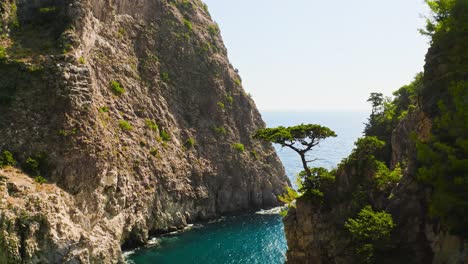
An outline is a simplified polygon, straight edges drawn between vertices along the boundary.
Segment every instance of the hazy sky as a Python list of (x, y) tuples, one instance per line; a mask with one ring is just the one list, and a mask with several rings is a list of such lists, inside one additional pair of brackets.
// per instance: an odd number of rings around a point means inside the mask
[(422, 71), (429, 40), (417, 32), (425, 22), (421, 15), (427, 14), (423, 0), (395, 0), (391, 1), (379, 0), (287, 0), (205, 0), (213, 17), (220, 26), (222, 35), (229, 52), (229, 57), (234, 66), (239, 69), (246, 91), (252, 94), (260, 110), (333, 111), (357, 111), (370, 109), (366, 101), (370, 92), (377, 91), (390, 95), (392, 91), (410, 82), (416, 73)]

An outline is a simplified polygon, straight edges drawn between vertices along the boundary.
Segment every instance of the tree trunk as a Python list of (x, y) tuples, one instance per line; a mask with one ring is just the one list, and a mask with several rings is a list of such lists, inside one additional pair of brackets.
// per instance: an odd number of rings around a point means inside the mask
[(299, 155), (300, 155), (304, 170), (305, 171), (308, 178), (312, 177), (311, 176), (311, 172), (307, 164), (306, 157), (305, 158), (305, 153), (299, 153)]

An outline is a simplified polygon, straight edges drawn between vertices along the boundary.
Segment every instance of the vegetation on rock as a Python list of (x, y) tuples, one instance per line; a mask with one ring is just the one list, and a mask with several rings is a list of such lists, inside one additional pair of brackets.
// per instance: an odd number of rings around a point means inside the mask
[(15, 166), (16, 164), (16, 162), (14, 158), (12, 153), (9, 151), (5, 150), (0, 153), (0, 168), (2, 168), (6, 166)]

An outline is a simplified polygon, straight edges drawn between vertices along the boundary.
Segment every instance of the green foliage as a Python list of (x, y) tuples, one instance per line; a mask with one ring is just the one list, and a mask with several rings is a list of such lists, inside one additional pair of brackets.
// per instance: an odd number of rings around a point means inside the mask
[(398, 163), (395, 167), (393, 171), (390, 171), (386, 164), (380, 161), (376, 161), (376, 169), (375, 178), (378, 189), (383, 190), (390, 186), (391, 186), (399, 182), (402, 176), (402, 172), (401, 165)]
[(222, 126), (218, 127), (214, 126), (216, 127), (213, 127), (213, 129), (217, 134), (224, 135), (227, 133), (225, 128)]
[(235, 79), (234, 81), (237, 86), (241, 86), (241, 80), (239, 79)]
[(191, 1), (189, 0), (182, 0), (179, 4), (180, 7), (184, 9), (191, 10), (193, 10), (193, 5)]
[(115, 95), (119, 96), (123, 94), (124, 92), (125, 94), (125, 89), (123, 88), (119, 82), (115, 81), (111, 81), (110, 84), (109, 84), (112, 91)]
[(52, 7), (44, 7), (39, 9), (39, 13), (44, 14), (48, 14), (56, 12), (56, 10), (57, 10), (55, 6), (50, 6)]
[(85, 64), (86, 63), (85, 58), (81, 56), (78, 60), (79, 63), (81, 64)]
[(426, 19), (426, 25), (425, 29), (420, 31), (423, 34), (428, 35), (432, 37), (438, 33), (442, 33), (446, 30), (449, 30), (449, 26), (453, 23), (451, 14), (455, 5), (456, 0), (425, 0), (425, 1), (433, 13), (432, 17)]
[(134, 129), (133, 128), (131, 124), (128, 121), (122, 120), (119, 121), (119, 126), (122, 130), (126, 131), (130, 131)]
[(12, 153), (10, 151), (4, 150), (4, 151), (0, 153), (0, 168), (2, 168), (8, 166), (15, 166), (16, 164), (16, 162), (14, 158)]
[(241, 143), (236, 143), (232, 144), (232, 147), (239, 152), (244, 152), (245, 150), (245, 146)]
[(391, 215), (383, 211), (379, 212), (374, 212), (371, 206), (365, 206), (358, 214), (357, 218), (350, 218), (346, 221), (344, 226), (350, 233), (355, 240), (360, 241), (372, 242), (389, 239), (392, 231), (395, 226), (393, 219)]
[(150, 150), (150, 154), (154, 157), (157, 157), (158, 155), (158, 150), (154, 148)]
[(384, 211), (378, 212), (373, 211), (372, 206), (365, 206), (358, 214), (357, 218), (349, 218), (344, 225), (355, 241), (356, 252), (359, 258), (359, 263), (373, 263), (375, 252), (377, 248), (386, 248), (392, 232), (395, 227), (392, 216)]
[(47, 183), (47, 181), (44, 177), (40, 176), (36, 176), (34, 179), (36, 183), (40, 184), (41, 185)]
[(218, 33), (219, 35), (219, 28), (216, 24), (212, 24), (208, 26), (208, 32), (211, 34), (209, 35), (216, 36)]
[(430, 204), (430, 210), (431, 214), (438, 217), (451, 228), (452, 233), (463, 235), (468, 235), (468, 130), (468, 104), (466, 103), (468, 99), (468, 82), (464, 81), (459, 81), (452, 84), (449, 88), (449, 93), (452, 99), (445, 103), (440, 100), (439, 107), (440, 114), (435, 118), (431, 137), (426, 142), (420, 141), (417, 144), (418, 156), (421, 165), (418, 171), (418, 178), (423, 182), (433, 187), (433, 192)]
[(208, 7), (206, 3), (202, 3), (202, 7), (205, 12), (208, 13)]
[(171, 140), (171, 138), (168, 132), (164, 131), (165, 130), (160, 130), (160, 136), (162, 140), (166, 142)]
[(162, 72), (160, 78), (161, 76), (161, 79), (162, 81), (167, 83), (170, 82), (170, 78), (168, 73), (166, 72)]
[(187, 31), (191, 32), (192, 30), (193, 32), (193, 26), (191, 22), (192, 21), (186, 20), (188, 19), (183, 19), (183, 23)]
[(234, 100), (232, 96), (231, 95), (227, 95), (226, 97), (226, 101), (231, 105), (232, 105)]
[(321, 167), (314, 168), (309, 168), (310, 172), (310, 175), (307, 175), (306, 171), (299, 172), (300, 185), (299, 192), (303, 193), (304, 196), (308, 198), (317, 200), (318, 202), (322, 202), (325, 195), (333, 186), (335, 182), (335, 176), (326, 169)]
[(373, 136), (368, 136), (360, 138), (359, 138), (355, 144), (355, 146), (356, 146), (351, 155), (354, 156), (359, 159), (365, 159), (369, 157), (372, 157), (376, 151), (384, 147), (387, 144), (383, 141), (378, 139), (377, 137)]
[(279, 213), (280, 216), (284, 218), (285, 217), (286, 217), (288, 213), (288, 209), (290, 208), (286, 208), (282, 209)]
[(99, 110), (100, 113), (105, 113), (109, 112), (109, 108), (106, 106), (102, 106), (104, 107), (100, 107)]
[(250, 153), (254, 158), (256, 160), (260, 159), (259, 158), (259, 156), (257, 152), (255, 151), (257, 150), (251, 150)]
[(68, 130), (63, 129), (58, 131), (58, 135), (63, 137), (67, 137), (72, 135), (76, 135), (78, 131), (77, 132), (77, 128), (72, 128), (74, 129)]
[(187, 139), (187, 141), (185, 143), (185, 147), (189, 149), (194, 147), (196, 143), (195, 139), (191, 137), (192, 138)]
[(6, 49), (4, 47), (0, 46), (0, 62), (6, 58), (7, 56)]
[(45, 154), (44, 153), (41, 153), (28, 157), (23, 165), (23, 167), (24, 171), (30, 174), (30, 175), (37, 176), (41, 174), (45, 174), (47, 169), (47, 158)]
[(418, 171), (418, 179), (429, 186), (432, 190), (429, 205), (430, 214), (437, 218), (455, 234), (464, 237), (468, 236), (468, 120), (468, 50), (465, 45), (468, 41), (468, 1), (462, 0), (428, 0), (427, 2), (432, 11), (432, 15), (428, 20), (424, 33), (431, 37), (433, 56), (437, 55), (437, 60), (428, 60), (425, 66), (427, 78), (424, 78), (424, 84), (421, 94), (422, 109), (431, 115), (434, 119), (431, 134), (427, 139), (417, 141), (418, 158), (420, 165)]
[[(299, 143), (307, 147), (311, 145), (316, 146), (320, 141), (329, 137), (336, 137), (335, 132), (328, 128), (320, 125), (312, 124), (302, 124), (295, 126), (287, 127), (267, 128), (258, 130), (252, 137), (256, 139), (260, 139), (285, 146), (294, 146), (294, 144)], [(310, 140), (310, 142), (305, 142), (306, 138)]]
[(159, 126), (153, 121), (149, 119), (145, 119), (145, 123), (149, 129), (155, 132), (157, 132), (159, 130)]
[[(393, 130), (397, 125), (399, 121), (407, 115), (409, 110), (414, 108), (417, 103), (417, 94), (420, 92), (422, 85), (423, 74), (419, 72), (411, 83), (402, 87), (393, 93), (395, 99), (386, 98), (380, 93), (371, 93), (371, 94), (368, 100), (372, 106), (372, 111), (364, 130), (365, 136), (373, 136), (385, 142), (390, 143)], [(375, 153), (376, 158), (383, 161), (388, 165), (390, 164), (391, 156), (391, 144), (388, 144)]]
[(291, 187), (287, 186), (286, 188), (285, 186), (285, 191), (283, 194), (283, 195), (278, 196), (278, 199), (285, 204), (289, 205), (290, 207), (291, 203), (299, 197), (299, 193), (297, 192), (293, 189)]
[(125, 37), (126, 33), (126, 30), (123, 28), (119, 28), (118, 32), (117, 33), (117, 38), (121, 39)]
[(222, 109), (225, 109), (225, 104), (221, 102), (217, 102), (218, 107)]

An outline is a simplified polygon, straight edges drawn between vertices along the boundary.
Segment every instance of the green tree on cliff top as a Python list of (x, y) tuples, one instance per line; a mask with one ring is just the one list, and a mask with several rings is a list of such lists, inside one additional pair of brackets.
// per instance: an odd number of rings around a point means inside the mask
[(254, 138), (278, 144), (284, 147), (287, 147), (298, 153), (301, 159), (304, 170), (305, 176), (310, 179), (313, 178), (313, 171), (307, 164), (314, 161), (317, 159), (308, 159), (307, 153), (312, 150), (315, 146), (319, 145), (324, 139), (337, 136), (334, 131), (333, 131), (327, 127), (315, 124), (302, 124), (297, 126), (285, 127), (267, 128), (258, 130), (253, 136)]

